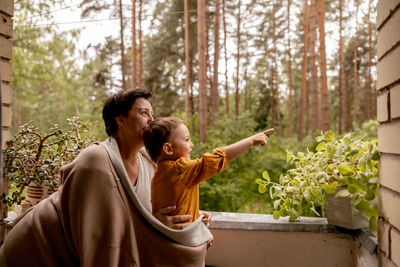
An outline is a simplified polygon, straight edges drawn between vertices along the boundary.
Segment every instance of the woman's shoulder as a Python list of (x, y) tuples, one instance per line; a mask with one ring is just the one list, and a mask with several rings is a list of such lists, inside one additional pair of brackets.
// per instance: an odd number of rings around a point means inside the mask
[(80, 173), (84, 172), (87, 177), (89, 176), (89, 173), (99, 173), (107, 172), (107, 166), (109, 166), (109, 157), (105, 148), (102, 144), (97, 142), (92, 144), (88, 147), (81, 151), (77, 157), (70, 163), (63, 166), (60, 171), (61, 177), (61, 183), (65, 183), (66, 179), (70, 176), (71, 173)]
[(90, 165), (94, 163), (99, 164), (99, 163), (107, 161), (109, 157), (105, 148), (102, 144), (98, 142), (95, 142), (80, 152), (76, 159), (72, 162), (80, 164), (78, 163), (90, 164)]

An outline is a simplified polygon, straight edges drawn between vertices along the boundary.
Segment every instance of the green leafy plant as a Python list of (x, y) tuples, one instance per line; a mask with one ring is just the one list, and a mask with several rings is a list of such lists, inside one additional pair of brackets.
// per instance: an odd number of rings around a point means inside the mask
[(376, 232), (378, 215), (376, 198), (378, 189), (377, 179), (378, 175), (377, 165), (380, 156), (377, 147), (377, 140), (363, 141), (349, 133), (339, 140), (330, 130), (317, 137), (316, 153), (311, 151), (294, 153), (287, 151), (287, 161), (293, 167), (284, 174), (280, 174), (279, 182), (271, 182), (268, 172), (264, 171), (261, 179), (256, 180), (259, 192), (264, 194), (268, 191), (273, 202), (274, 211), (273, 216), (276, 220), (280, 217), (289, 216), (289, 220), (293, 221), (299, 217), (299, 211), (305, 206), (312, 210), (317, 216), (323, 215), (323, 208), (326, 201), (326, 194), (335, 194), (335, 197), (349, 197), (352, 207), (360, 211), (369, 221), (370, 228), (372, 233)]
[(60, 130), (57, 124), (54, 125), (45, 133), (40, 132), (38, 128), (34, 126), (31, 121), (19, 127), (17, 134), (8, 142), (7, 147), (3, 153), (4, 162), (3, 171), (3, 178), (9, 179), (13, 192), (2, 200), (10, 206), (15, 203), (20, 204), (25, 197), (24, 192), (25, 188), (31, 183), (39, 185), (45, 184), (51, 188), (57, 187), (59, 183), (59, 171), (62, 166), (72, 161), (82, 149), (88, 146), (95, 139), (91, 138), (82, 137), (82, 133), (87, 132), (88, 126), (80, 121), (76, 116), (68, 120), (71, 129), (66, 131)]

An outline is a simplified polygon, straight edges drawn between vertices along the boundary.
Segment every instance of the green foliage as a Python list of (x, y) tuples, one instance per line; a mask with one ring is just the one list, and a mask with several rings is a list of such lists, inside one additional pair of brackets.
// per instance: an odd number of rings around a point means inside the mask
[(376, 222), (378, 215), (376, 199), (378, 188), (377, 180), (378, 174), (377, 166), (379, 158), (379, 152), (377, 148), (377, 140), (363, 141), (354, 134), (347, 134), (338, 140), (330, 130), (317, 137), (316, 151), (299, 152), (295, 154), (287, 150), (287, 161), (291, 167), (286, 173), (280, 175), (279, 182), (270, 181), (267, 174), (263, 175), (264, 180), (256, 179), (260, 193), (268, 192), (269, 197), (274, 200), (274, 219), (283, 216), (289, 216), (289, 220), (293, 221), (301, 215), (301, 210), (306, 206), (318, 216), (321, 216), (321, 210), (326, 202), (326, 194), (335, 194), (335, 197), (349, 197), (354, 208), (362, 212), (365, 217), (370, 221), (371, 232), (376, 232)]
[[(17, 127), (28, 121), (34, 120), (37, 127), (46, 129), (56, 122), (61, 127), (68, 127), (66, 119), (77, 116), (86, 121), (101, 121), (101, 108), (106, 96), (107, 89), (100, 82), (96, 81), (97, 73), (104, 69), (104, 65), (97, 60), (90, 60), (86, 57), (80, 55), (75, 45), (79, 37), (79, 31), (60, 32), (55, 25), (42, 27), (37, 25), (47, 21), (51, 22), (54, 13), (49, 11), (56, 9), (56, 1), (51, 0), (47, 1), (41, 0), (34, 1), (28, 0), (21, 0), (15, 2), (15, 9), (13, 39), (13, 70), (12, 81), (13, 95), (12, 106), (13, 110), (12, 115), (13, 132), (17, 132)], [(94, 132), (104, 132), (100, 124), (95, 126)], [(83, 65), (82, 60), (87, 60)]]
[(11, 207), (14, 203), (20, 204), (24, 197), (24, 189), (32, 182), (38, 185), (45, 184), (51, 187), (57, 187), (59, 183), (60, 173), (60, 168), (74, 159), (80, 151), (94, 141), (94, 138), (85, 137), (85, 133), (90, 125), (82, 123), (76, 116), (71, 119), (67, 119), (70, 128), (65, 131), (61, 130), (56, 123), (47, 131), (43, 134), (31, 121), (19, 127), (18, 133), (8, 143), (8, 147), (3, 151), (4, 165), (4, 176), (10, 180), (12, 193), (3, 200)]
[[(152, 21), (153, 25), (159, 25), (154, 34), (150, 37), (144, 39), (144, 83), (153, 90), (154, 94), (152, 98), (153, 106), (155, 113), (159, 116), (168, 116), (184, 107), (184, 96), (185, 72), (185, 54), (184, 46), (185, 40), (183, 20), (184, 22), (184, 1), (174, 1), (158, 1), (155, 6)], [(197, 49), (197, 35), (196, 30), (197, 25), (195, 20), (196, 14), (189, 11), (189, 40), (190, 46), (189, 50), (190, 58), (190, 83), (192, 84), (196, 80), (197, 72), (197, 66), (195, 60)], [(197, 2), (192, 0), (188, 0), (188, 10), (196, 10), (197, 6)]]

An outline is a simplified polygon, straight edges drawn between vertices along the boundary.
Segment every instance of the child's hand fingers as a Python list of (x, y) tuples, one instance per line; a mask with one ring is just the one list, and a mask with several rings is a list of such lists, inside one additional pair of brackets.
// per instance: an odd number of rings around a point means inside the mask
[(271, 128), (266, 130), (262, 133), (264, 133), (266, 135), (271, 133), (274, 132), (274, 128)]
[(264, 137), (262, 141), (261, 146), (263, 146), (267, 145), (269, 137), (268, 139), (268, 136), (264, 135)]

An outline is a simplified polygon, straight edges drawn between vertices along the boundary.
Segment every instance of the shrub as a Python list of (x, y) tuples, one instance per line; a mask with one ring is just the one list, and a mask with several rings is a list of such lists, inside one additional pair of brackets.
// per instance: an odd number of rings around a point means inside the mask
[(24, 189), (31, 183), (36, 183), (38, 186), (44, 184), (52, 188), (57, 187), (59, 183), (59, 171), (62, 166), (72, 161), (80, 151), (89, 145), (95, 138), (87, 138), (81, 135), (88, 130), (88, 125), (81, 122), (76, 116), (68, 120), (70, 129), (66, 131), (60, 130), (57, 124), (53, 125), (47, 132), (42, 132), (30, 122), (26, 123), (19, 127), (17, 134), (8, 142), (8, 146), (3, 153), (4, 162), (3, 171), (3, 176), (9, 179), (13, 193), (2, 200), (11, 206), (15, 203), (20, 204), (24, 198)]

